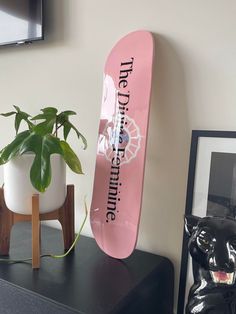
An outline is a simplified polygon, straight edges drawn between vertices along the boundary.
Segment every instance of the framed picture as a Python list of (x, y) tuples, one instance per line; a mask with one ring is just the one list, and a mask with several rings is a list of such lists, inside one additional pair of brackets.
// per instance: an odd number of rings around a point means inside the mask
[[(200, 217), (216, 215), (219, 216), (225, 216), (227, 215), (236, 217), (236, 132), (226, 131), (193, 131), (191, 144), (186, 202), (185, 213), (187, 215), (192, 214)], [(188, 252), (188, 237), (184, 231), (183, 240), (181, 265), (178, 302), (178, 314), (184, 314), (186, 304), (188, 296), (189, 290), (193, 283), (191, 259)]]

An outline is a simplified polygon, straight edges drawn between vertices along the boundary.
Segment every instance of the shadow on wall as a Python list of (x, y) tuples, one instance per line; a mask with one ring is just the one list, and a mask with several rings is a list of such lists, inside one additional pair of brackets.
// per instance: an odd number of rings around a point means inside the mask
[(80, 1), (62, 0), (46, 0), (44, 5), (44, 9), (45, 25), (46, 34), (45, 39), (49, 42), (55, 46), (55, 44), (60, 45), (63, 41), (63, 44), (70, 40), (73, 35), (73, 31), (71, 30), (72, 26), (76, 28), (77, 19), (71, 18), (71, 14), (74, 12), (79, 12), (79, 9), (76, 8)]
[(69, 2), (61, 0), (50, 0), (44, 2), (44, 17), (45, 29), (47, 30), (46, 37), (51, 43), (55, 44), (55, 42), (64, 41), (65, 37), (66, 28), (65, 13), (65, 7), (69, 5)]
[(185, 87), (186, 86), (184, 69), (174, 44), (171, 40), (154, 33), (156, 53), (153, 76), (153, 87), (149, 131), (145, 177), (143, 207), (140, 231), (139, 246), (146, 249), (168, 257), (174, 262), (176, 275), (176, 288), (180, 264), (180, 256), (182, 244), (183, 221), (183, 217), (185, 209), (185, 201), (189, 152), (191, 133), (189, 127)]

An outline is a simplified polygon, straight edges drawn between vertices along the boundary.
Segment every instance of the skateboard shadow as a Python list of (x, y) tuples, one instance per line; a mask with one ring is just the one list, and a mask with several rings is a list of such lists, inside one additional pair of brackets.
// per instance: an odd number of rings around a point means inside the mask
[(154, 251), (158, 250), (157, 254), (168, 256), (175, 264), (177, 280), (179, 273), (179, 261), (176, 261), (176, 256), (180, 255), (180, 251), (182, 240), (182, 230), (185, 201), (186, 184), (188, 167), (188, 163), (191, 132), (188, 119), (188, 115), (186, 95), (186, 81), (183, 63), (178, 53), (178, 48), (174, 41), (170, 38), (154, 34), (155, 46), (154, 71), (153, 75), (152, 96), (149, 130), (143, 200), (141, 225), (140, 226), (138, 246), (147, 250)]

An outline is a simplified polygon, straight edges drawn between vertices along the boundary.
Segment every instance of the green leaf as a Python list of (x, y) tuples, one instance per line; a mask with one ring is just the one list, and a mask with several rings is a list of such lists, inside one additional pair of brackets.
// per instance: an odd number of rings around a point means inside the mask
[(25, 112), (21, 111), (19, 107), (14, 105), (14, 107), (16, 110), (15, 112), (13, 111), (7, 113), (1, 114), (2, 116), (7, 117), (15, 114), (15, 125), (16, 135), (18, 132), (19, 128), (22, 121), (25, 121), (30, 129), (32, 126), (33, 125), (29, 120), (30, 115)]
[(64, 139), (66, 140), (71, 129), (71, 126), (67, 123), (65, 123), (63, 130)]
[(51, 119), (49, 119), (45, 121), (34, 126), (33, 127), (33, 131), (38, 134), (43, 135), (50, 134), (52, 133), (55, 122), (55, 119), (53, 118)]
[(16, 112), (15, 121), (15, 129), (17, 134), (20, 126), (21, 121), (25, 121), (28, 125), (29, 129), (32, 125), (32, 123), (27, 119), (30, 117), (27, 113), (20, 111), (17, 113)]
[(46, 107), (40, 110), (42, 111), (42, 112), (46, 114), (56, 115), (58, 111), (56, 108), (52, 107)]
[(72, 149), (67, 142), (63, 141), (60, 141), (60, 145), (62, 149), (63, 153), (62, 155), (65, 161), (72, 171), (73, 171), (78, 174), (83, 174), (83, 173), (80, 161), (75, 153)]
[(30, 177), (32, 185), (40, 192), (44, 192), (49, 185), (51, 181), (51, 171), (50, 156), (53, 154), (58, 154), (63, 155), (63, 152), (61, 148), (59, 139), (49, 134), (43, 136), (34, 132), (32, 132), (29, 137), (25, 140), (23, 145), (21, 148), (20, 153), (22, 154), (27, 152), (31, 152), (35, 153), (35, 157), (30, 171)]
[(58, 123), (62, 124), (66, 121), (69, 121), (69, 116), (74, 115), (75, 115), (77, 114), (73, 111), (64, 111), (60, 113), (57, 117), (57, 119)]
[(22, 117), (18, 114), (16, 114), (15, 119), (15, 127), (16, 133), (18, 133), (19, 127), (22, 120)]
[(11, 112), (5, 113), (1, 113), (2, 116), (6, 117), (16, 114), (16, 112), (12, 111)]
[(61, 115), (65, 116), (69, 117), (68, 116), (72, 115), (76, 115), (76, 112), (68, 110), (69, 111), (65, 111), (61, 112), (59, 116)]
[(13, 158), (20, 155), (21, 154), (21, 150), (24, 145), (25, 140), (30, 136), (31, 132), (28, 130), (18, 134), (12, 142), (0, 151), (0, 165), (4, 164)]
[(17, 134), (20, 126), (20, 124), (23, 120), (24, 121), (27, 123), (29, 130), (33, 125), (29, 120), (30, 115), (27, 114), (27, 113), (20, 111), (20, 112), (16, 114), (15, 121), (15, 126), (16, 132)]
[(31, 118), (31, 120), (41, 120), (43, 119), (48, 120), (55, 119), (56, 121), (57, 114), (56, 116), (57, 112), (57, 109), (52, 107), (48, 107), (40, 110), (44, 113), (42, 113), (37, 115)]
[(55, 124), (56, 120), (56, 116), (49, 115), (45, 115), (41, 114), (39, 115), (34, 117), (30, 120), (45, 120), (44, 122), (54, 121)]
[(67, 129), (65, 130), (64, 131), (64, 139), (66, 139), (71, 129), (71, 127), (68, 128), (67, 122), (69, 122), (69, 116), (71, 115), (75, 115), (77, 114), (73, 111), (64, 111), (60, 113), (57, 117), (57, 123), (64, 127), (65, 128)]
[(44, 113), (42, 113), (31, 118), (31, 120), (46, 120), (42, 122), (33, 127), (33, 130), (37, 133), (42, 135), (51, 134), (53, 131), (54, 125), (56, 124), (57, 118), (57, 114), (56, 116), (57, 110), (57, 109), (52, 107), (48, 107), (40, 110)]
[(80, 137), (84, 145), (84, 149), (88, 148), (87, 147), (87, 141), (86, 139), (78, 130), (72, 123), (68, 122), (72, 129), (74, 129), (75, 133), (76, 131), (77, 136), (80, 140)]
[(20, 112), (21, 111), (19, 107), (15, 105), (12, 106), (17, 110), (15, 111)]
[(63, 131), (64, 135), (64, 139), (66, 140), (68, 136), (68, 135), (72, 128), (76, 133), (78, 138), (81, 139), (84, 145), (84, 149), (88, 148), (87, 147), (87, 141), (86, 139), (78, 130), (69, 120), (69, 116), (71, 115), (75, 115), (76, 113), (73, 111), (63, 111), (57, 116), (57, 120), (60, 125), (63, 126), (64, 130)]
[(6, 146), (0, 153), (0, 164), (4, 164), (14, 157), (30, 152), (34, 153), (35, 157), (31, 168), (30, 175), (31, 182), (34, 187), (40, 192), (44, 192), (49, 185), (51, 181), (51, 171), (50, 158), (51, 154), (59, 154), (63, 156), (64, 153), (61, 147), (59, 139), (49, 134), (43, 136), (34, 132), (28, 130), (17, 135), (13, 142)]
[(41, 120), (46, 119), (45, 114), (39, 114), (31, 118), (31, 120)]

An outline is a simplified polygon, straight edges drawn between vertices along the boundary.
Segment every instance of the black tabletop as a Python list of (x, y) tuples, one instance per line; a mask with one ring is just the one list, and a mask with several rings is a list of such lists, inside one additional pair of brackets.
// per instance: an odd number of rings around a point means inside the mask
[[(119, 313), (119, 308), (125, 308), (125, 304), (130, 297), (135, 296), (134, 291), (138, 291), (147, 299), (145, 292), (151, 294), (150, 286), (154, 289), (156, 285), (163, 290), (166, 283), (164, 281), (168, 281), (168, 288), (165, 293), (168, 294), (168, 302), (172, 302), (173, 294), (173, 267), (169, 260), (163, 257), (153, 254), (135, 250), (131, 256), (124, 260), (119, 260), (111, 258), (104, 254), (98, 247), (94, 239), (82, 235), (75, 250), (67, 258), (59, 259), (45, 258), (41, 259), (41, 266), (39, 270), (32, 270), (30, 262), (13, 264), (6, 264), (0, 263), (0, 278), (5, 280), (18, 286), (65, 305), (80, 313), (92, 314)], [(17, 223), (12, 229), (11, 237), (10, 258), (19, 259), (31, 256), (31, 227), (29, 223)], [(61, 231), (43, 225), (41, 234), (42, 240), (42, 253), (48, 253), (59, 254), (63, 253), (63, 248), (62, 235)]]

